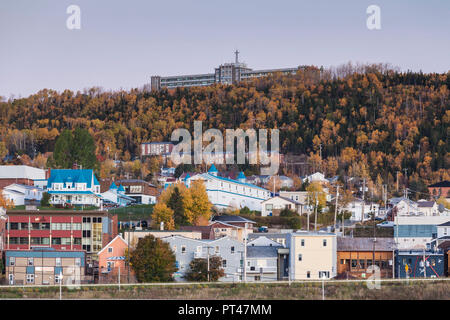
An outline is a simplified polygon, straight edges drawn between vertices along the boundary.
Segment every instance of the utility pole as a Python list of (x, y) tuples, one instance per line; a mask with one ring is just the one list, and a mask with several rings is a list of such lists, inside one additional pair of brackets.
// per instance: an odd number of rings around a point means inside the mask
[(318, 194), (319, 193), (315, 192), (315, 223), (314, 230), (317, 231), (317, 213), (318, 201), (319, 203), (318, 198)]
[(210, 282), (210, 263), (209, 259), (210, 261), (209, 256), (209, 244), (207, 247), (207, 281)]
[(128, 261), (127, 274), (127, 282), (130, 283), (130, 241), (131, 223), (131, 219), (130, 212), (128, 212), (129, 218), (128, 242), (127, 260)]
[(426, 266), (425, 251), (425, 247), (423, 250), (423, 257), (424, 271), (424, 278), (426, 278)]
[(363, 178), (363, 182), (362, 195), (362, 205), (361, 222), (365, 221), (364, 220), (365, 198), (365, 187), (366, 189), (365, 184), (366, 178)]
[(246, 283), (246, 268), (247, 264), (246, 260), (247, 250), (247, 223), (245, 223), (244, 226), (244, 283)]
[(308, 202), (307, 218), (307, 229), (308, 233), (309, 231), (310, 225), (309, 227), (310, 221), (309, 222), (310, 214), (310, 197), (309, 195), (307, 196)]
[(396, 192), (398, 192), (399, 188), (399, 181), (398, 177), (399, 171), (396, 171)]
[(334, 228), (335, 234), (337, 234), (336, 230), (337, 220), (338, 203), (339, 191), (339, 186), (340, 188), (339, 184), (337, 187), (336, 196), (335, 211)]
[(322, 173), (322, 143), (319, 144), (320, 150), (320, 169)]
[(403, 169), (405, 173), (405, 185), (407, 188), (408, 184), (408, 180), (407, 173), (408, 169), (406, 168), (404, 169)]

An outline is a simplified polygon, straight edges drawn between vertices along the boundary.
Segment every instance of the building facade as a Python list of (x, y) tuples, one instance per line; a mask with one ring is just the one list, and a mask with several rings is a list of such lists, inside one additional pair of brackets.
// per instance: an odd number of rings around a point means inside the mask
[(239, 62), (238, 51), (235, 51), (235, 59), (234, 63), (226, 63), (218, 66), (213, 73), (185, 75), (162, 77), (157, 75), (151, 77), (151, 86), (152, 90), (160, 90), (161, 88), (174, 89), (179, 87), (209, 86), (216, 83), (227, 84), (234, 84), (243, 81), (264, 77), (275, 74), (291, 75), (295, 75), (299, 69), (304, 67), (275, 69), (253, 70), (246, 65), (245, 63)]
[(395, 274), (396, 278), (439, 278), (445, 276), (445, 266), (446, 264), (444, 254), (441, 250), (432, 251), (424, 250), (397, 250), (395, 253), (396, 256), (395, 261)]
[(208, 257), (217, 256), (222, 259), (222, 267), (225, 274), (219, 281), (230, 282), (236, 282), (242, 280), (244, 264), (244, 243), (225, 237), (214, 240), (200, 240), (187, 238), (175, 235), (175, 236), (166, 237), (161, 239), (169, 244), (176, 257), (176, 262), (178, 270), (174, 276), (176, 281), (185, 281), (184, 277), (189, 270), (189, 264), (193, 259), (198, 258), (207, 259)]
[(5, 187), (2, 192), (4, 198), (13, 202), (15, 206), (28, 205), (26, 204), (35, 205), (39, 205), (43, 194), (44, 190), (38, 187), (22, 184), (18, 184), (14, 183)]
[(438, 233), (437, 226), (450, 221), (450, 216), (396, 216), (394, 220), (394, 239), (396, 240), (398, 249), (425, 249), (430, 246), (431, 241), (438, 238)]
[(305, 211), (306, 213), (306, 208), (300, 203), (292, 199), (279, 196), (274, 197), (266, 200), (262, 202), (261, 207), (261, 216), (279, 216), (282, 210), (287, 209), (295, 212), (301, 215)]
[(7, 216), (5, 238), (5, 249), (10, 250), (31, 250), (31, 248), (36, 246), (52, 248), (56, 250), (65, 251), (83, 250), (87, 252), (87, 261), (97, 260), (96, 254), (109, 242), (117, 235), (117, 216), (110, 215), (107, 211), (97, 211), (51, 210), (31, 211), (9, 210)]
[(337, 274), (337, 243), (335, 233), (298, 231), (287, 234), (289, 237), (288, 244), (290, 251), (290, 264), (289, 271), (291, 280), (312, 280), (329, 279), (334, 278)]
[(191, 177), (187, 176), (184, 180), (188, 188), (192, 181), (202, 181), (205, 183), (206, 189), (210, 202), (219, 209), (234, 208), (238, 208), (236, 209), (247, 207), (251, 210), (261, 211), (261, 203), (270, 197), (270, 191), (252, 184), (246, 183), (243, 174), (236, 180), (220, 177), (217, 170), (213, 164), (208, 172), (209, 173), (198, 174)]
[(102, 204), (100, 192), (100, 185), (92, 169), (52, 169), (50, 173), (50, 177), (47, 184), (47, 191), (51, 196), (50, 204), (66, 206), (68, 205), (79, 206), (92, 206), (101, 207)]
[(28, 185), (33, 186), (35, 180), (44, 180), (47, 178), (47, 174), (46, 170), (29, 166), (23, 165), (0, 165), (0, 189), (5, 187), (14, 183)]
[(9, 285), (54, 285), (63, 281), (64, 284), (75, 284), (84, 282), (89, 279), (85, 276), (86, 254), (84, 251), (69, 251), (55, 250), (51, 248), (35, 248), (28, 250), (5, 250), (5, 271)]
[(337, 237), (337, 273), (340, 278), (351, 278), (366, 279), (371, 276), (375, 268), (371, 267), (374, 265), (379, 268), (381, 278), (392, 278), (394, 274), (394, 259), (395, 241), (391, 238), (375, 238), (375, 242), (373, 238), (363, 238)]
[(121, 184), (125, 190), (124, 195), (133, 199), (134, 199), (136, 204), (156, 204), (156, 199), (158, 192), (156, 186), (143, 180), (137, 179), (126, 179), (124, 180), (120, 180), (116, 181), (117, 184)]

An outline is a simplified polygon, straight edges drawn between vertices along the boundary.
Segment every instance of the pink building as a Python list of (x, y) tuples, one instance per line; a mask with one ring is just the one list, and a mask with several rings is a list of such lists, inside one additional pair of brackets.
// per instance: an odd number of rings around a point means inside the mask
[(99, 270), (100, 274), (109, 274), (113, 275), (118, 274), (119, 268), (120, 268), (122, 274), (125, 274), (127, 272), (126, 259), (126, 254), (128, 247), (128, 243), (124, 240), (120, 234), (119, 234), (100, 251), (98, 252)]

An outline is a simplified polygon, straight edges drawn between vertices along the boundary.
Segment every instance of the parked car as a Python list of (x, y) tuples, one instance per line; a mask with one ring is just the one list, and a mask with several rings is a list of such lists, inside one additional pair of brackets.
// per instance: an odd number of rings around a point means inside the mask
[(268, 231), (268, 227), (266, 226), (262, 226), (258, 228), (258, 232), (262, 232), (267, 233)]

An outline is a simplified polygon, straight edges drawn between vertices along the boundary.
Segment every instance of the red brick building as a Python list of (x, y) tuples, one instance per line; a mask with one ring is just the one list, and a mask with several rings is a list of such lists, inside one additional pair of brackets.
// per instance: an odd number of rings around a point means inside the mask
[(29, 250), (33, 247), (50, 247), (56, 250), (86, 250), (88, 261), (97, 259), (97, 253), (118, 234), (117, 219), (116, 215), (111, 215), (106, 211), (89, 211), (57, 210), (29, 211), (9, 210), (7, 213), (6, 229), (4, 233), (4, 249), (13, 250), (20, 249)]
[(438, 197), (450, 198), (450, 181), (446, 180), (447, 181), (442, 181), (428, 186), (428, 189), (431, 196)]

